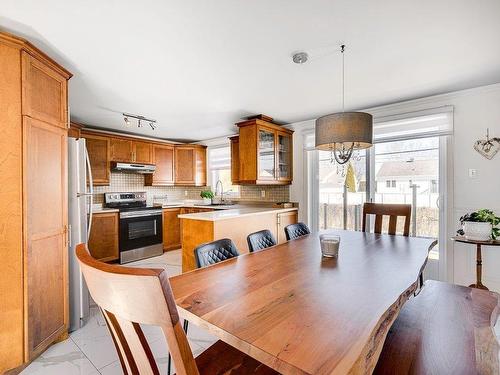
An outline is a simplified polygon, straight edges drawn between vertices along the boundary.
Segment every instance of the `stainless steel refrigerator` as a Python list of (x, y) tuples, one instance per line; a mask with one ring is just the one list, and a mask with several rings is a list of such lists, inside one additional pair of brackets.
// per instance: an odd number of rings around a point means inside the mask
[[(69, 255), (69, 274), (70, 332), (80, 328), (88, 318), (90, 314), (90, 303), (91, 299), (77, 260), (75, 254), (76, 245), (80, 243), (87, 243), (89, 236), (92, 223), (92, 212), (93, 198), (92, 177), (89, 159), (86, 147), (85, 139), (80, 139), (68, 138), (68, 206), (70, 243), (68, 247)], [(87, 186), (87, 176), (89, 183)]]

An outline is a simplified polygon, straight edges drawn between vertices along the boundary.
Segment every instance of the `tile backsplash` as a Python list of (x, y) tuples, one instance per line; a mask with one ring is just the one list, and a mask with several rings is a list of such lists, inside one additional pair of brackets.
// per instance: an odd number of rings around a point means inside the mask
[[(110, 181), (109, 186), (94, 186), (94, 203), (99, 204), (104, 204), (104, 193), (109, 192), (134, 192), (143, 191), (147, 192), (148, 205), (153, 204), (153, 197), (164, 198), (165, 194), (171, 202), (183, 200), (193, 200), (200, 199), (200, 192), (209, 188), (205, 187), (174, 186), (168, 187), (144, 186), (144, 175), (131, 173), (115, 172), (111, 172)], [(283, 202), (289, 200), (289, 186), (258, 186), (246, 185), (240, 187), (240, 197), (230, 200), (243, 201)], [(265, 197), (260, 196), (262, 191), (265, 191)]]

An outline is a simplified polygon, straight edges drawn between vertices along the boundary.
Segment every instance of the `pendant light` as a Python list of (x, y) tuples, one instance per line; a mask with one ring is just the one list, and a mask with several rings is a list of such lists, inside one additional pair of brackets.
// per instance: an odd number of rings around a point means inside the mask
[(373, 140), (373, 119), (371, 114), (362, 112), (345, 112), (345, 87), (344, 89), (345, 76), (344, 59), (345, 45), (341, 45), (342, 63), (342, 112), (326, 115), (321, 117), (316, 120), (315, 131), (315, 148), (319, 150), (330, 151), (334, 160), (341, 165), (345, 164), (350, 160), (354, 150), (366, 149), (372, 146)]

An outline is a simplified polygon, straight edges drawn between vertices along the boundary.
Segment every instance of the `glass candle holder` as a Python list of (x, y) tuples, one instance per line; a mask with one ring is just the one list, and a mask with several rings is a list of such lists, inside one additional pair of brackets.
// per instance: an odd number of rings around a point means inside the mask
[(320, 244), (322, 255), (325, 257), (333, 258), (337, 258), (338, 256), (340, 241), (340, 236), (336, 235), (324, 234), (319, 235), (320, 240)]

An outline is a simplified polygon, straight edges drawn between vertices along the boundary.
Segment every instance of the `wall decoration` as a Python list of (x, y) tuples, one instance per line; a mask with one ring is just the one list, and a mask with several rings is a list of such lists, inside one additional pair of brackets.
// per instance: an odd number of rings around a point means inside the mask
[(473, 147), (477, 152), (489, 160), (490, 160), (497, 154), (500, 149), (500, 138), (495, 137), (490, 139), (489, 134), (489, 129), (487, 129), (486, 139), (476, 141)]

